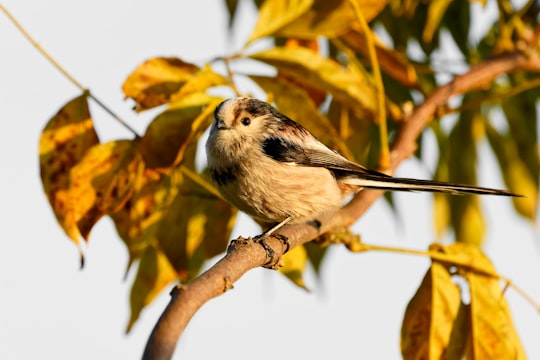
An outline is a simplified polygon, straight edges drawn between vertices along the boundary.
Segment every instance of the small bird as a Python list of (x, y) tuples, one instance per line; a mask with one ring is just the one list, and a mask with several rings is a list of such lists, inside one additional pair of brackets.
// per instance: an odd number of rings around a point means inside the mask
[(240, 210), (269, 224), (276, 224), (256, 238), (265, 248), (270, 258), (273, 253), (264, 243), (264, 239), (289, 222), (298, 223), (314, 220), (323, 214), (335, 211), (342, 206), (346, 197), (365, 188), (389, 190), (440, 192), (454, 194), (487, 194), (509, 196), (520, 196), (507, 191), (435, 181), (393, 177), (352, 162), (323, 144), (305, 128), (281, 113), (270, 104), (253, 98), (239, 97), (225, 100), (215, 108), (214, 119), (206, 145), (208, 166), (215, 185), (225, 199)]

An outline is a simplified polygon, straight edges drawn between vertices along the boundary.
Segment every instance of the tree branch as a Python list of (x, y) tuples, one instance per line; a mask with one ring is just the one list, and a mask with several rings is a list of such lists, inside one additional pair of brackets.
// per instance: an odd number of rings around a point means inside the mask
[[(171, 293), (171, 300), (152, 331), (142, 359), (170, 359), (180, 336), (195, 312), (207, 301), (224, 293), (246, 272), (256, 267), (263, 266), (274, 268), (286, 249), (278, 239), (270, 238), (267, 242), (276, 252), (276, 256), (269, 261), (263, 248), (248, 239), (234, 240), (225, 256), (211, 268), (189, 283), (174, 288)], [(518, 71), (527, 71), (540, 72), (540, 56), (536, 53), (526, 55), (520, 52), (515, 52), (496, 58), (491, 59), (471, 68), (467, 73), (455, 77), (452, 81), (436, 90), (406, 118), (391, 148), (391, 166), (389, 171), (393, 172), (402, 161), (412, 155), (416, 149), (416, 139), (433, 118), (438, 108), (446, 104), (452, 96), (487, 87), (500, 75)], [(290, 248), (294, 248), (338, 227), (349, 226), (365, 213), (374, 202), (382, 195), (384, 191), (366, 190), (361, 192), (345, 207), (333, 214), (319, 219), (319, 223), (297, 224), (285, 226), (279, 233), (288, 237)]]

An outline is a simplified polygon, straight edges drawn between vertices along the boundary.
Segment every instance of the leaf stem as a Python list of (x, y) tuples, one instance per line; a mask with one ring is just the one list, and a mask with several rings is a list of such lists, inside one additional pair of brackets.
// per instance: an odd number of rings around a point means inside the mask
[(385, 98), (384, 85), (382, 79), (380, 68), (376, 53), (372, 32), (356, 0), (350, 0), (356, 16), (365, 35), (370, 61), (377, 90), (377, 110), (381, 147), (380, 162), (379, 166), (384, 170), (388, 169), (391, 166), (386, 116)]
[(475, 266), (475, 264), (465, 261), (460, 261), (451, 255), (435, 251), (426, 251), (392, 247), (373, 245), (362, 243), (361, 251), (379, 251), (390, 252), (413, 255), (430, 257), (432, 260), (449, 263), (453, 265), (460, 266), (485, 275), (504, 281), (506, 285), (505, 288), (509, 286), (527, 301), (530, 305), (534, 307), (536, 311), (540, 312), (540, 306), (529, 294), (519, 287), (508, 278), (500, 274)]
[(0, 5), (0, 9), (16, 27), (29, 42), (65, 77), (74, 85), (79, 89), (84, 92), (98, 104), (103, 109), (129, 131), (133, 133), (136, 138), (140, 138), (139, 134), (130, 126), (101, 101), (96, 97), (70, 74), (37, 42), (15, 18), (1, 3)]

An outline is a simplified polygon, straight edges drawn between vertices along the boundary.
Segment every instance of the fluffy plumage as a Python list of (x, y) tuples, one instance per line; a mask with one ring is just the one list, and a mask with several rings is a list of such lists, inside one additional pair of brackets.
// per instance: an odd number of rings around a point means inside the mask
[(268, 104), (256, 99), (243, 97), (225, 100), (215, 109), (215, 117), (206, 146), (209, 168), (216, 186), (224, 198), (239, 209), (268, 223), (289, 221), (300, 222), (314, 219), (326, 212), (333, 211), (341, 206), (345, 197), (364, 188), (372, 188), (389, 190), (441, 192), (456, 194), (467, 193), (518, 196), (508, 191), (434, 181), (392, 177), (352, 162), (318, 141), (309, 131)]

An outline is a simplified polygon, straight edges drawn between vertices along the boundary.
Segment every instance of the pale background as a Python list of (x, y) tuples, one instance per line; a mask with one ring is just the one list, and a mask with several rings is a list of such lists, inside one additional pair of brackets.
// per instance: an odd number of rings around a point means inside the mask
[[(89, 246), (85, 249), (87, 264), (81, 272), (77, 251), (58, 226), (48, 205), (39, 180), (38, 138), (47, 120), (65, 103), (79, 94), (78, 90), (55, 70), (19, 33), (6, 17), (0, 14), (0, 162), (1, 166), (0, 207), (1, 230), (0, 251), (0, 359), (131, 359), (140, 357), (151, 329), (168, 300), (167, 290), (143, 314), (129, 335), (123, 335), (128, 318), (128, 291), (134, 275), (132, 270), (124, 281), (127, 253), (108, 219), (102, 220), (93, 230)], [(176, 358), (203, 359), (222, 357), (242, 359), (311, 358), (364, 358), (399, 359), (399, 331), (404, 310), (422, 278), (429, 263), (425, 258), (382, 253), (352, 254), (337, 246), (330, 253), (323, 267), (323, 275), (320, 283), (309, 273), (306, 280), (313, 292), (308, 293), (293, 286), (279, 274), (261, 269), (253, 270), (235, 284), (235, 289), (205, 305), (191, 322), (176, 351)], [(142, 133), (151, 113), (137, 117), (129, 110), (132, 104), (123, 101), (120, 86), (127, 75), (143, 60), (156, 56), (175, 56), (200, 64), (214, 56), (232, 53), (244, 43), (255, 21), (251, 1), (242, 2), (239, 16), (241, 21), (231, 42), (226, 38), (226, 16), (222, 0), (182, 1), (127, 1), (8, 0), (3, 3), (41, 44), (82, 83)], [(486, 251), (499, 271), (525, 289), (538, 301), (540, 297), (540, 262), (537, 230), (514, 216), (508, 199), (482, 198), (489, 226)], [(381, 200), (354, 227), (368, 243), (424, 249), (433, 241), (431, 196), (419, 194), (401, 194), (396, 198), (400, 216), (397, 220)], [(540, 358), (540, 317), (533, 308), (510, 289), (507, 295), (518, 331), (530, 358)], [(100, 109), (91, 105), (97, 128), (102, 141), (131, 136)], [(501, 187), (501, 179), (493, 177), (495, 160), (483, 150), (480, 163), (482, 186)], [(429, 177), (434, 163), (421, 165), (410, 159), (399, 169), (400, 176)], [(245, 218), (235, 235), (253, 235), (259, 230)], [(425, 151), (434, 151), (433, 140), (428, 136)]]

